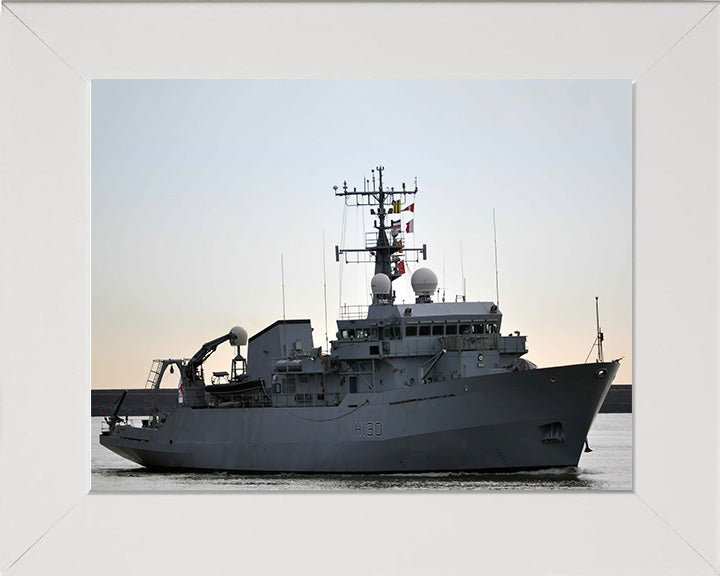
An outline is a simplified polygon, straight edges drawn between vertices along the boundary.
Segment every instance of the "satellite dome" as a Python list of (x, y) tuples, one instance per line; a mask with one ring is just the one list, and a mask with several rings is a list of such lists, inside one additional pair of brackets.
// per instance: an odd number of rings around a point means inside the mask
[(436, 274), (428, 268), (418, 268), (412, 275), (411, 280), (411, 284), (416, 296), (431, 296), (435, 291), (438, 284), (438, 280)]
[(236, 326), (231, 329), (230, 334), (231, 334), (230, 341), (231, 345), (238, 346), (243, 346), (247, 344), (248, 336), (247, 331), (243, 328), (239, 326)]
[(376, 296), (381, 295), (389, 294), (391, 291), (391, 280), (386, 274), (382, 273), (378, 273), (373, 276), (371, 280), (371, 286), (372, 294)]

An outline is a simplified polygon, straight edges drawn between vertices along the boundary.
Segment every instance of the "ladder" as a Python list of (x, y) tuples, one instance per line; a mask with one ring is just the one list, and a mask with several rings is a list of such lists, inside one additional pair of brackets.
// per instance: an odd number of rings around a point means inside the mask
[(147, 390), (156, 388), (158, 384), (158, 380), (162, 372), (163, 360), (153, 360), (153, 361), (146, 383), (145, 389)]

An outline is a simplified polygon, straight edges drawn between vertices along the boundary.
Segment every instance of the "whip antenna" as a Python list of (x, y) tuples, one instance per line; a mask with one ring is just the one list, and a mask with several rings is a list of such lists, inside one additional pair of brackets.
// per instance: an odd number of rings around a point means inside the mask
[(462, 241), (460, 244), (460, 255), (461, 265), (462, 287), (462, 301), (465, 302), (466, 300), (466, 280), (464, 274), (464, 262), (462, 246)]
[(495, 264), (496, 286), (496, 300), (497, 300), (496, 304), (499, 309), (499, 292), (498, 271), (498, 267), (497, 246), (496, 229), (495, 214), (495, 210), (493, 207), (493, 226), (494, 238), (495, 260)]
[(323, 280), (324, 302), (324, 311), (325, 329), (326, 349), (326, 353), (329, 349), (328, 330), (327, 298), (326, 268), (325, 240), (325, 232), (323, 229)]
[(281, 277), (282, 297), (283, 319), (283, 336), (284, 348), (283, 355), (287, 355), (286, 327), (285, 295), (284, 270), (284, 256), (281, 252)]
[(284, 323), (286, 319), (285, 300), (285, 294), (284, 271), (284, 256), (285, 255), (281, 254), (281, 278), (282, 298), (283, 320)]

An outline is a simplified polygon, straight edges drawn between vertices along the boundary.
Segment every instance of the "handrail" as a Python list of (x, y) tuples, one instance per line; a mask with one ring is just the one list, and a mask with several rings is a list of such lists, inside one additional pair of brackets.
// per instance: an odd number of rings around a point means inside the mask
[(368, 309), (368, 305), (348, 305), (346, 304), (341, 306), (340, 311), (340, 320), (348, 320), (363, 319), (367, 317)]

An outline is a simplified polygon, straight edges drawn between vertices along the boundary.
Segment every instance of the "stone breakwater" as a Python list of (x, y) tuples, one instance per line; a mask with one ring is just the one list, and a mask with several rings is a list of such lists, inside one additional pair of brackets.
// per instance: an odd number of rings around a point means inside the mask
[[(150, 414), (153, 402), (152, 392), (144, 389), (128, 389), (126, 397), (119, 412), (120, 416), (144, 416)], [(612, 386), (601, 408), (599, 413), (632, 413), (632, 385), (619, 384)], [(91, 416), (110, 415), (122, 391), (121, 389), (92, 389), (91, 394)], [(157, 392), (157, 401), (160, 412), (168, 413), (175, 408), (177, 401), (177, 389), (162, 389)]]

